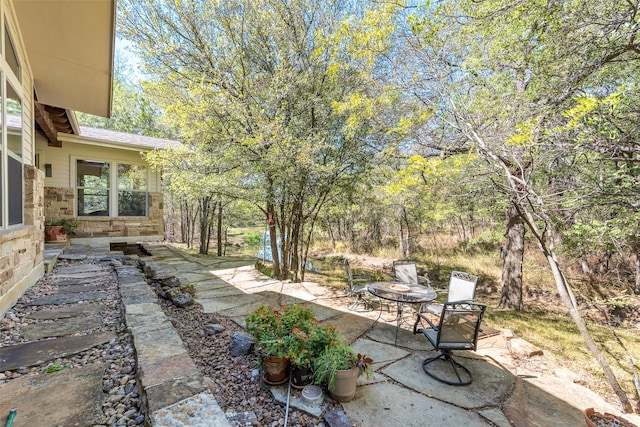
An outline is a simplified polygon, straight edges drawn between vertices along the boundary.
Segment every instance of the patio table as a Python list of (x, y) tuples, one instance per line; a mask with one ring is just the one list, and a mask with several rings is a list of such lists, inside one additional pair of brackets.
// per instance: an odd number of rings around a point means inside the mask
[[(374, 282), (368, 285), (368, 291), (373, 295), (382, 299), (397, 302), (397, 315), (396, 319), (397, 323), (394, 345), (397, 345), (398, 330), (402, 321), (402, 315), (404, 304), (420, 304), (433, 301), (438, 296), (432, 288), (414, 284), (399, 282)], [(381, 306), (381, 315), (382, 313), (382, 304)]]

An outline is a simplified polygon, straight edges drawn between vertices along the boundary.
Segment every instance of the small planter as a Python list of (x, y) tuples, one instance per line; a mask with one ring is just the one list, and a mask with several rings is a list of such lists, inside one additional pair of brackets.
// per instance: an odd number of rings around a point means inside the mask
[(63, 243), (67, 242), (67, 235), (64, 230), (64, 225), (45, 225), (44, 231), (45, 233), (45, 243)]
[(333, 388), (328, 389), (332, 398), (340, 402), (347, 402), (351, 400), (355, 397), (357, 385), (357, 381), (359, 374), (358, 366), (348, 370), (337, 370), (335, 373), (335, 382)]
[(621, 417), (607, 413), (602, 414), (594, 410), (594, 408), (588, 408), (583, 411), (585, 420), (588, 427), (633, 427), (637, 427), (636, 425)]
[(263, 357), (262, 363), (264, 368), (264, 382), (270, 385), (277, 385), (285, 383), (288, 379), (289, 361), (285, 358), (266, 356), (268, 357)]
[(291, 386), (297, 389), (303, 389), (304, 387), (313, 383), (314, 375), (313, 371), (311, 367), (305, 367), (293, 366), (290, 380)]

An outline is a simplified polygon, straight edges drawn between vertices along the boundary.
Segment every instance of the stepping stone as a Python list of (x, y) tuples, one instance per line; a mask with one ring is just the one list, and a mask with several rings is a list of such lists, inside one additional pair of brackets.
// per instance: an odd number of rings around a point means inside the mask
[(111, 272), (110, 267), (106, 267), (101, 265), (95, 264), (84, 263), (82, 264), (78, 264), (69, 266), (61, 267), (57, 268), (57, 274), (71, 274), (91, 272), (91, 271), (104, 273), (107, 272)]
[(57, 337), (75, 334), (89, 329), (93, 329), (103, 325), (102, 319), (97, 316), (89, 316), (87, 317), (77, 317), (57, 320), (53, 322), (28, 325), (20, 328), (20, 334), (26, 339), (32, 341), (50, 337)]
[(68, 273), (64, 274), (56, 273), (55, 276), (57, 277), (73, 279), (92, 279), (96, 280), (100, 278), (108, 278), (111, 274), (107, 272), (79, 272), (77, 273)]
[[(343, 408), (349, 419), (356, 425), (369, 426), (383, 425), (406, 426), (422, 425), (427, 426), (450, 426), (485, 427), (489, 424), (476, 413), (414, 391), (410, 388), (403, 387), (387, 382), (357, 387), (356, 398), (349, 402), (342, 403)], [(422, 378), (426, 376), (419, 365), (406, 374)], [(458, 393), (462, 388), (446, 387), (441, 384), (440, 388), (447, 390), (448, 395)], [(380, 420), (394, 420), (388, 424)], [(516, 424), (529, 426), (530, 424)]]
[(292, 395), (287, 398), (287, 387), (283, 386), (269, 386), (265, 384), (264, 387), (269, 390), (276, 401), (282, 405), (286, 405), (288, 400), (290, 406), (296, 409), (300, 410), (318, 418), (319, 418), (323, 410), (321, 406), (312, 406), (303, 401), (301, 396)]
[(104, 416), (101, 408), (107, 396), (102, 391), (102, 378), (106, 369), (106, 364), (100, 364), (34, 376), (25, 376), (14, 380), (4, 385), (0, 394), (0, 419), (4, 426), (4, 418), (11, 408), (18, 408), (15, 420), (15, 425), (35, 427), (64, 426), (87, 426), (100, 425)]
[(27, 304), (29, 306), (54, 305), (77, 303), (81, 301), (92, 301), (104, 299), (108, 296), (107, 292), (95, 291), (94, 292), (78, 293), (65, 294), (53, 295), (37, 298)]
[[(74, 285), (78, 285), (93, 284), (101, 281), (105, 281), (106, 278), (102, 277), (97, 278), (77, 279), (65, 279), (58, 281), (51, 282), (53, 285), (62, 286)], [(53, 278), (54, 280), (57, 278), (54, 274)]]
[(202, 291), (198, 289), (197, 292), (198, 298), (203, 299), (209, 299), (228, 296), (233, 296), (246, 295), (245, 293), (232, 286), (227, 285), (226, 287), (222, 287), (217, 289), (213, 289)]
[(51, 291), (51, 295), (69, 294), (89, 292), (97, 291), (106, 290), (106, 285), (93, 285), (89, 286), (85, 285), (66, 285), (56, 290)]
[(103, 332), (79, 336), (72, 336), (9, 346), (0, 348), (0, 364), (3, 370), (13, 370), (22, 367), (28, 367), (38, 365), (57, 358), (64, 357), (78, 353), (108, 342), (118, 337), (113, 333)]
[[(381, 372), (401, 384), (426, 396), (430, 396), (441, 401), (448, 402), (460, 408), (482, 408), (499, 405), (513, 386), (515, 381), (514, 375), (497, 365), (489, 359), (485, 360), (478, 358), (469, 352), (466, 358), (456, 354), (456, 360), (470, 370), (473, 376), (473, 381), (470, 385), (462, 387), (455, 387), (455, 394), (450, 387), (445, 387), (439, 382), (425, 374), (421, 368), (422, 361), (429, 357), (436, 355), (438, 353), (429, 351), (430, 352), (416, 352), (383, 368)], [(451, 425), (461, 425), (463, 424), (451, 423)]]
[(74, 317), (80, 317), (99, 313), (107, 308), (102, 304), (83, 304), (81, 305), (73, 305), (73, 306), (41, 310), (33, 312), (26, 317), (38, 320), (50, 320)]

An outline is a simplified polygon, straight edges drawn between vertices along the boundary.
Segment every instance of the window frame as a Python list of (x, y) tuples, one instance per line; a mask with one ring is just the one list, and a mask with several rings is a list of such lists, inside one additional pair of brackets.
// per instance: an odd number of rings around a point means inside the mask
[[(75, 216), (82, 219), (92, 219), (119, 218), (123, 219), (134, 218), (149, 218), (149, 207), (150, 193), (149, 189), (150, 179), (150, 170), (147, 164), (140, 162), (134, 162), (122, 160), (103, 160), (91, 159), (84, 156), (73, 156), (72, 161), (73, 169), (71, 177), (73, 181), (75, 198), (74, 208)], [(78, 191), (81, 189), (94, 187), (83, 187), (78, 185), (78, 161), (87, 161), (103, 163), (109, 165), (109, 182), (107, 187), (105, 188), (108, 192), (108, 215), (104, 216), (98, 215), (79, 215), (78, 202), (79, 204)], [(144, 168), (145, 184), (145, 189), (133, 189), (119, 188), (118, 183), (118, 165), (137, 166)], [(119, 215), (120, 208), (119, 195), (121, 191), (140, 193), (145, 194), (144, 215)]]
[[(20, 52), (13, 41), (13, 32), (4, 13), (2, 13), (0, 24), (0, 174), (0, 230), (6, 230), (24, 226), (25, 216), (25, 187), (24, 168), (31, 160), (24, 157), (25, 151), (25, 101), (29, 100), (21, 81), (22, 67), (23, 62)], [(7, 111), (7, 102), (9, 95), (18, 101), (20, 107), (18, 128), (14, 126), (10, 128)], [(18, 134), (19, 154), (10, 149), (9, 138), (12, 134)], [(10, 45), (14, 62), (8, 63), (6, 49)], [(16, 182), (11, 180), (13, 175), (18, 176), (20, 190), (16, 191)], [(20, 168), (18, 174), (14, 168), (17, 164)], [(14, 74), (14, 67), (18, 74)]]

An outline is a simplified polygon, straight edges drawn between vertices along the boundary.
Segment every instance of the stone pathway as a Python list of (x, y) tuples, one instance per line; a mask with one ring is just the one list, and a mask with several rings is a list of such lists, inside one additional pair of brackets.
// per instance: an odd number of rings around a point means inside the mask
[[(354, 349), (373, 358), (374, 376), (360, 378), (356, 399), (343, 405), (345, 414), (333, 414), (329, 426), (349, 425), (347, 420), (369, 427), (397, 425), (412, 426), (464, 425), (469, 426), (583, 426), (582, 409), (591, 406), (602, 412), (620, 412), (595, 394), (573, 382), (571, 377), (544, 359), (539, 363), (533, 360), (528, 368), (514, 365), (506, 340), (500, 335), (482, 338), (477, 352), (460, 354), (460, 360), (473, 372), (474, 382), (468, 387), (445, 386), (422, 373), (421, 362), (432, 352), (425, 339), (414, 336), (406, 325), (398, 334), (398, 346), (394, 346), (395, 322), (394, 313), (375, 311), (356, 313), (346, 310), (349, 298), (314, 283), (283, 283), (266, 278), (253, 268), (254, 259), (226, 258), (197, 259), (184, 255), (164, 245), (144, 245), (153, 255), (142, 262), (110, 254), (112, 268), (86, 262), (88, 256), (104, 256), (80, 247), (71, 247), (65, 253), (51, 256), (78, 262), (55, 271), (55, 287), (45, 294), (32, 296), (27, 303), (34, 310), (28, 318), (48, 321), (20, 328), (25, 343), (0, 348), (0, 372), (26, 368), (109, 342), (116, 335), (99, 330), (104, 304), (103, 278), (115, 271), (127, 328), (133, 338), (137, 364), (136, 381), (146, 399), (147, 421), (155, 427), (172, 426), (230, 426), (177, 333), (157, 302), (155, 294), (145, 279), (144, 273), (160, 278), (176, 277), (196, 287), (195, 299), (208, 312), (228, 316), (243, 326), (245, 316), (262, 304), (276, 308), (283, 304), (299, 303), (311, 305), (320, 320), (333, 323), (353, 344)], [(26, 375), (0, 387), (0, 424), (4, 423), (10, 407), (19, 407), (19, 425), (40, 426), (99, 425), (104, 415), (101, 409), (108, 397), (103, 391), (104, 365), (92, 365), (44, 375)], [(273, 397), (285, 403), (287, 390), (282, 386), (272, 388)], [(290, 402), (304, 411), (295, 394)], [(638, 418), (632, 414), (626, 418), (640, 425)]]

